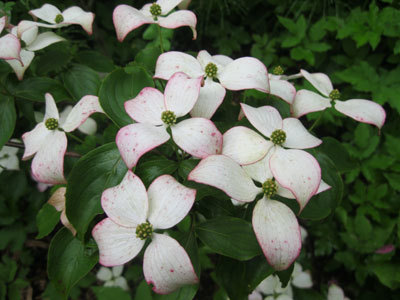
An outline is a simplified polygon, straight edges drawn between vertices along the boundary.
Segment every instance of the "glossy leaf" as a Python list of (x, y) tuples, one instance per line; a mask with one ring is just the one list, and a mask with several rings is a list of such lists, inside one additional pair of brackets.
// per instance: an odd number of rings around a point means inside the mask
[(114, 71), (115, 67), (112, 60), (106, 56), (105, 56), (99, 52), (90, 50), (85, 50), (77, 53), (75, 59), (80, 63), (86, 65), (91, 68), (99, 72), (109, 72)]
[(56, 102), (69, 99), (70, 97), (65, 89), (59, 81), (50, 78), (44, 77), (33, 77), (25, 79), (19, 84), (14, 88), (13, 94), (17, 97), (22, 98), (28, 100), (39, 102), (44, 102), (45, 98), (44, 95), (49, 92), (54, 98)]
[(77, 64), (67, 71), (63, 73), (63, 79), (65, 87), (73, 97), (75, 101), (79, 101), (83, 96), (88, 95), (97, 95), (101, 83), (99, 75), (94, 71), (90, 68), (86, 66)]
[(174, 161), (168, 159), (163, 156), (159, 155), (154, 155), (149, 158), (144, 160), (144, 162), (140, 161), (135, 171), (135, 172), (141, 179), (147, 187), (153, 180), (162, 175), (167, 174), (171, 174), (178, 168), (178, 164)]
[(14, 104), (14, 98), (2, 95), (0, 99), (0, 150), (7, 141), (8, 141), (13, 134), (16, 121), (16, 112)]
[(47, 203), (46, 202), (38, 213), (36, 217), (36, 223), (39, 231), (37, 236), (35, 238), (40, 239), (49, 234), (60, 221), (60, 218), (61, 212), (57, 211), (53, 206)]

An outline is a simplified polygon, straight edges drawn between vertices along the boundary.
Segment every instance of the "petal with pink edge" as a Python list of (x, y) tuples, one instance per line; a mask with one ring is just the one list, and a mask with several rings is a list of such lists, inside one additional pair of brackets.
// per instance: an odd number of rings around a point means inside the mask
[(273, 145), (270, 141), (264, 140), (266, 139), (254, 131), (246, 127), (241, 126), (237, 126), (230, 129), (224, 133), (223, 138), (223, 143), (222, 154), (228, 156), (234, 160), (241, 165), (245, 165), (252, 164), (262, 159), (266, 155)]
[(204, 158), (210, 155), (216, 154), (220, 154), (222, 150), (222, 135), (211, 120), (200, 118), (191, 118), (182, 121), (175, 125), (171, 126), (172, 137), (175, 143), (184, 151), (198, 158)]
[(75, 24), (80, 25), (90, 36), (92, 33), (92, 26), (95, 15), (91, 12), (87, 12), (76, 6), (73, 6), (63, 11), (62, 15), (63, 15), (64, 19), (63, 24)]
[(76, 233), (76, 229), (73, 226), (69, 221), (66, 215), (66, 212), (64, 208), (60, 216), (60, 220), (63, 225), (70, 230), (73, 235), (75, 236), (77, 232)]
[(294, 102), (292, 106), (292, 112), (294, 117), (298, 118), (309, 113), (314, 112), (321, 111), (327, 108), (331, 107), (331, 99), (323, 97), (313, 92), (306, 90), (301, 90), (296, 93)]
[(385, 122), (386, 116), (385, 110), (383, 109), (381, 105), (369, 100), (359, 99), (351, 99), (346, 101), (335, 101), (335, 109), (344, 114), (360, 122), (374, 125), (380, 129), (381, 129)]
[(164, 127), (156, 127), (152, 125), (140, 123), (129, 125), (122, 128), (118, 131), (116, 138), (116, 143), (121, 154), (122, 158), (129, 169), (130, 169), (137, 164), (137, 162), (142, 155), (146, 153), (169, 140), (170, 137)]
[(269, 92), (270, 90), (267, 68), (265, 66), (261, 61), (255, 58), (249, 57), (244, 57), (235, 60), (227, 65), (225, 67), (218, 78), (221, 84), (227, 89), (236, 91), (246, 89), (255, 89), (259, 90), (263, 92)]
[(166, 80), (170, 79), (173, 74), (177, 72), (182, 72), (193, 78), (196, 78), (205, 74), (201, 66), (195, 57), (185, 53), (176, 51), (170, 51), (160, 55), (157, 60), (155, 73), (154, 78), (160, 78)]
[[(295, 199), (295, 197), (290, 190), (286, 189), (279, 185), (279, 182), (278, 185), (278, 189), (277, 194), (283, 197), (290, 199)], [(314, 194), (318, 194), (325, 191), (330, 189), (331, 187), (326, 182), (321, 179), (321, 182), (319, 187), (316, 193)]]
[(12, 34), (8, 34), (0, 38), (0, 59), (9, 60), (18, 60), (20, 65), (21, 58), (20, 55), (21, 47), (20, 42), (18, 38)]
[(140, 178), (129, 170), (119, 185), (113, 187), (105, 190), (102, 194), (101, 200), (101, 204), (108, 217), (115, 223), (121, 226), (128, 227), (136, 227), (146, 221), (148, 209), (148, 199), (145, 187)]
[(66, 187), (60, 187), (55, 191), (49, 199), (47, 203), (51, 205), (59, 212), (65, 209), (65, 199)]
[(255, 108), (245, 104), (241, 103), (241, 107), (245, 115), (251, 124), (266, 137), (270, 137), (273, 131), (278, 129), (282, 129), (283, 124), (282, 119), (277, 109), (271, 106), (266, 106)]
[(214, 114), (223, 101), (226, 93), (226, 90), (220, 84), (215, 82), (211, 79), (207, 78), (203, 87), (201, 87), (198, 99), (189, 114), (193, 117), (200, 117), (210, 119)]
[(43, 143), (42, 147), (38, 151), (33, 159), (31, 166), (32, 173), (36, 180), (43, 183), (52, 184), (59, 184), (66, 183), (63, 173), (64, 165), (64, 156), (66, 151), (67, 145), (67, 139), (65, 133), (57, 130), (52, 130), (47, 136)]
[(23, 134), (22, 137), (25, 146), (25, 150), (22, 159), (25, 160), (29, 159), (41, 148), (44, 143), (46, 139), (47, 135), (51, 133), (45, 126), (46, 125), (42, 122), (36, 125), (34, 129), (30, 131)]
[(162, 175), (155, 179), (150, 185), (148, 190), (149, 206), (148, 221), (152, 224), (154, 229), (164, 229), (171, 228), (182, 220), (189, 212), (195, 200), (196, 194), (196, 190), (186, 187), (178, 182), (171, 175)]
[(23, 65), (21, 65), (21, 62), (17, 60), (6, 60), (6, 63), (8, 63), (14, 71), (16, 75), (19, 80), (22, 80), (25, 72), (31, 63), (34, 57), (34, 52), (28, 51), (24, 49), (22, 49), (20, 53), (20, 57)]
[(188, 179), (196, 182), (206, 184), (217, 188), (225, 192), (229, 196), (237, 201), (250, 202), (254, 200), (257, 195), (262, 191), (255, 185), (250, 177), (235, 161), (228, 157), (223, 155), (212, 155), (202, 160), (191, 172), (188, 177)]
[(192, 109), (196, 102), (199, 96), (202, 77), (194, 78), (192, 79), (182, 72), (178, 72), (173, 75), (169, 80), (166, 86), (164, 93), (164, 97), (165, 105), (166, 109), (175, 113), (176, 117), (180, 117), (185, 115)]
[(33, 16), (33, 17), (38, 18), (52, 24), (55, 24), (55, 19), (58, 14), (61, 14), (61, 11), (56, 7), (50, 4), (44, 4), (41, 8), (32, 10), (28, 12)]
[(300, 149), (304, 149), (313, 148), (319, 146), (322, 142), (321, 140), (311, 135), (298, 119), (294, 118), (287, 118), (283, 120), (283, 130), (286, 134), (286, 139), (282, 146), (289, 148)]
[(178, 5), (183, 0), (158, 0), (156, 3), (160, 6), (162, 10), (161, 15), (166, 15)]
[(164, 99), (164, 95), (158, 90), (154, 88), (150, 87), (144, 87), (141, 91), (135, 98), (130, 100), (126, 101), (124, 105), (126, 111), (131, 118), (137, 122), (141, 123), (145, 123), (155, 125), (162, 125), (163, 123), (161, 119), (162, 112), (165, 111)]
[(197, 36), (196, 26), (197, 22), (197, 20), (196, 15), (192, 12), (188, 10), (181, 10), (172, 13), (166, 17), (159, 17), (158, 20), (158, 24), (162, 27), (172, 29), (178, 28), (179, 27), (188, 26), (191, 28), (193, 35), (193, 40), (196, 40)]
[(45, 96), (45, 100), (46, 104), (45, 111), (44, 121), (50, 118), (54, 118), (58, 120), (59, 119), (59, 115), (57, 107), (55, 101), (53, 97), (50, 93), (46, 93)]
[(333, 90), (333, 86), (329, 78), (326, 74), (322, 73), (313, 73), (311, 74), (307, 71), (302, 69), (300, 72), (306, 80), (310, 82), (320, 93), (327, 97), (329, 97), (330, 92)]
[(279, 271), (287, 269), (295, 260), (299, 256), (301, 249), (301, 240), (300, 227), (296, 217), (289, 207), (278, 201), (268, 199), (264, 197), (258, 201), (253, 211), (252, 224), (258, 241), (269, 264), (275, 269)]
[(154, 233), (151, 242), (144, 253), (143, 266), (143, 272), (147, 283), (153, 285), (153, 291), (160, 294), (169, 294), (183, 285), (190, 284), (194, 284), (199, 281), (189, 257), (183, 247), (174, 239), (166, 235), (158, 234)]
[(104, 113), (103, 109), (101, 107), (97, 96), (90, 95), (86, 95), (73, 107), (71, 111), (68, 115), (64, 124), (60, 125), (66, 132), (70, 132), (74, 130), (83, 124), (88, 118), (92, 114), (97, 112)]
[[(33, 26), (28, 28), (19, 35), (18, 37), (20, 37), (22, 41), (24, 41), (26, 45), (30, 45), (33, 41), (34, 42), (38, 35), (38, 26)], [(18, 30), (19, 32), (18, 26), (11, 29), (13, 30), (11, 31), (14, 35), (18, 35)], [(33, 51), (35, 50), (30, 50)]]
[(283, 80), (271, 80), (269, 81), (270, 85), (270, 93), (280, 98), (289, 104), (292, 104), (295, 98), (296, 92), (296, 90), (294, 86), (290, 82)]
[(38, 35), (36, 39), (30, 44), (26, 47), (26, 49), (32, 51), (36, 51), (44, 48), (50, 45), (58, 42), (65, 41), (65, 39), (57, 35), (52, 32), (46, 32)]
[(273, 176), (269, 166), (269, 161), (271, 156), (274, 151), (272, 150), (268, 152), (264, 158), (257, 162), (249, 165), (242, 166), (242, 167), (250, 177), (256, 181), (257, 181), (262, 184), (268, 179), (271, 179)]
[(136, 228), (129, 228), (121, 226), (113, 222), (110, 218), (106, 218), (95, 226), (92, 231), (92, 235), (98, 245), (99, 251), (99, 263), (105, 266), (114, 266), (123, 264), (134, 258), (144, 246), (145, 240), (142, 240), (136, 237)]
[(123, 41), (128, 33), (144, 24), (155, 23), (151, 16), (146, 16), (141, 12), (137, 9), (127, 5), (118, 5), (113, 12), (113, 21), (117, 36), (118, 40), (121, 42)]
[(318, 161), (310, 154), (301, 150), (291, 149), (287, 150), (277, 146), (276, 149), (270, 160), (270, 168), (276, 180), (285, 188), (289, 189), (295, 196), (300, 208), (299, 214), (306, 205), (311, 197), (317, 192), (321, 181), (321, 170)]

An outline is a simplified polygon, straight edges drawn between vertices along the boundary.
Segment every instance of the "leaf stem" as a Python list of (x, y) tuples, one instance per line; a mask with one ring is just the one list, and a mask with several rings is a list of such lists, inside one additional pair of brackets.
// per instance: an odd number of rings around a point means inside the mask
[(309, 129), (310, 133), (318, 124), (319, 126), (319, 123), (321, 120), (324, 114), (325, 110), (323, 111), (322, 112), (318, 118), (317, 118)]
[(69, 132), (66, 132), (67, 136), (71, 137), (71, 138), (80, 143), (83, 144), (84, 142), (83, 140), (73, 134)]

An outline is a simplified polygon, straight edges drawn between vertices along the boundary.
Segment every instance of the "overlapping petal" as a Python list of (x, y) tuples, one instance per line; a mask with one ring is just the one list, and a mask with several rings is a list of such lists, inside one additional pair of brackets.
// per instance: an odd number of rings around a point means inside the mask
[(292, 112), (294, 117), (299, 118), (304, 115), (312, 112), (321, 111), (327, 108), (331, 107), (330, 99), (321, 96), (313, 92), (304, 89), (297, 92), (295, 98), (294, 102), (292, 106)]
[(0, 59), (9, 60), (17, 60), (21, 65), (21, 59), (20, 55), (21, 47), (20, 42), (18, 38), (12, 34), (8, 34), (0, 38)]
[(301, 242), (300, 227), (296, 217), (289, 207), (278, 201), (265, 198), (265, 197), (258, 201), (253, 211), (252, 225), (258, 241), (270, 265), (274, 267), (277, 270), (284, 270), (288, 268), (300, 254), (301, 246)]
[(127, 227), (136, 227), (146, 221), (148, 209), (149, 207), (146, 189), (140, 178), (129, 170), (119, 185), (113, 187), (106, 190), (102, 193), (101, 202), (103, 208), (108, 217), (116, 224)]
[(161, 13), (162, 15), (166, 15), (176, 7), (182, 0), (157, 0), (156, 3), (157, 4), (161, 7)]
[(143, 265), (143, 270), (147, 283), (153, 285), (153, 291), (160, 294), (167, 294), (172, 292), (185, 284), (194, 284), (198, 282), (198, 278), (195, 272), (189, 257), (183, 247), (174, 239), (168, 236), (154, 233), (152, 239), (152, 241), (145, 251)]
[(191, 28), (193, 35), (193, 39), (194, 41), (197, 37), (197, 33), (196, 28), (197, 20), (196, 16), (193, 12), (186, 10), (179, 10), (181, 11), (174, 12), (169, 15), (166, 17), (159, 17), (158, 20), (158, 24), (162, 27), (172, 29), (178, 28), (179, 27), (188, 26)]
[(55, 101), (53, 97), (50, 93), (46, 93), (45, 96), (45, 100), (46, 104), (45, 111), (44, 121), (50, 118), (55, 118), (53, 119), (59, 120), (59, 115), (57, 107)]
[(282, 119), (278, 111), (274, 107), (270, 106), (266, 106), (255, 108), (248, 105), (241, 103), (241, 107), (245, 115), (251, 124), (266, 137), (270, 137), (273, 131), (278, 129), (282, 129), (283, 124)]
[(289, 82), (285, 80), (269, 80), (270, 88), (270, 93), (280, 98), (289, 104), (293, 104), (296, 94), (296, 90), (294, 86)]
[(55, 19), (58, 14), (61, 14), (61, 11), (56, 7), (50, 4), (45, 4), (41, 7), (30, 11), (29, 12), (33, 17), (38, 18), (49, 23), (54, 24), (55, 24)]
[(92, 234), (99, 248), (99, 263), (105, 266), (112, 266), (124, 264), (136, 256), (140, 251), (144, 245), (145, 241), (136, 237), (135, 228), (129, 228), (121, 226), (113, 222), (110, 218), (106, 218), (95, 226), (92, 231)]
[(43, 145), (45, 141), (47, 136), (51, 132), (44, 126), (46, 125), (42, 122), (36, 125), (34, 129), (30, 131), (23, 134), (22, 137), (25, 146), (25, 150), (22, 159), (25, 160), (30, 159)]
[(182, 220), (189, 212), (194, 202), (196, 194), (196, 190), (188, 188), (179, 183), (171, 175), (163, 175), (154, 180), (149, 187), (148, 191), (149, 205), (148, 221), (152, 224), (154, 229), (164, 229), (171, 228)]
[(313, 73), (311, 74), (307, 71), (302, 69), (300, 72), (304, 78), (308, 81), (322, 94), (327, 97), (329, 97), (330, 92), (333, 90), (333, 86), (329, 78), (326, 74), (322, 73)]
[(311, 135), (298, 119), (294, 118), (287, 118), (283, 120), (283, 124), (282, 128), (286, 135), (286, 141), (281, 145), (288, 148), (297, 149), (306, 149), (315, 147), (319, 146), (322, 142), (321, 140)]
[(196, 58), (188, 54), (181, 52), (174, 51), (170, 51), (160, 55), (157, 60), (155, 73), (154, 78), (160, 78), (166, 80), (170, 79), (173, 74), (177, 72), (183, 72), (191, 77), (196, 78), (205, 74), (200, 64)]
[(38, 35), (34, 41), (28, 44), (27, 45), (25, 49), (31, 51), (36, 51), (44, 48), (50, 45), (58, 42), (65, 41), (65, 39), (57, 35), (52, 32), (46, 32)]
[(22, 49), (19, 54), (20, 56), (21, 61), (15, 60), (6, 60), (6, 63), (8, 63), (14, 71), (16, 75), (19, 80), (22, 80), (25, 72), (31, 63), (34, 57), (34, 52), (28, 51), (24, 49)]
[(92, 25), (95, 17), (94, 13), (84, 11), (80, 7), (76, 6), (73, 6), (63, 11), (62, 15), (64, 19), (65, 20), (61, 23), (64, 24), (73, 24), (80, 25), (90, 36), (92, 33)]

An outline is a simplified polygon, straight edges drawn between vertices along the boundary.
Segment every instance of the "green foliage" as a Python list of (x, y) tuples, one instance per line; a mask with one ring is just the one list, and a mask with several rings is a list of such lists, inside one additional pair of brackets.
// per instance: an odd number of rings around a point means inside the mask
[(13, 133), (16, 121), (16, 112), (14, 103), (14, 99), (11, 97), (2, 95), (0, 98), (0, 150), (5, 143), (9, 140)]

